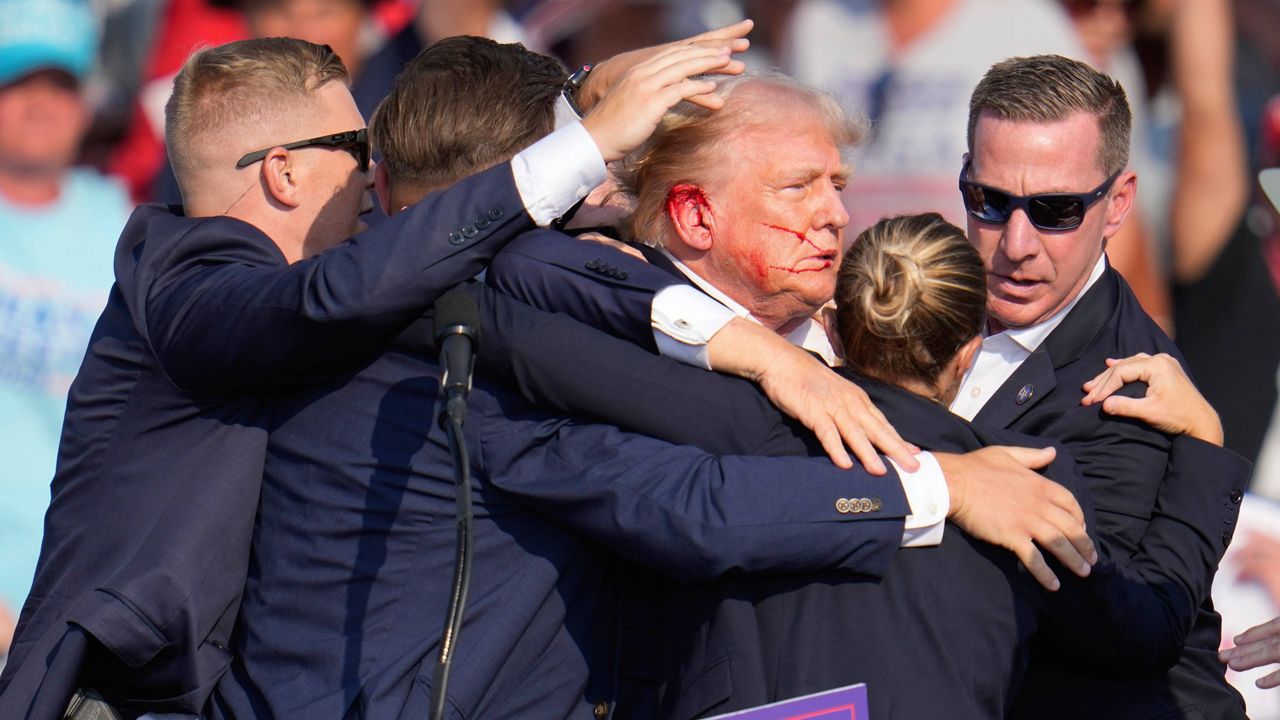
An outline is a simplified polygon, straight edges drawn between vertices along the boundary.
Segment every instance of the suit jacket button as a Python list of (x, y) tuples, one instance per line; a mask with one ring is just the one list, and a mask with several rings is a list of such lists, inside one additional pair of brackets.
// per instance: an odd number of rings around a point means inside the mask
[(490, 220), (498, 220), (503, 216), (503, 212), (501, 208), (495, 207), (488, 211), (488, 216)]
[(1241, 501), (1243, 496), (1243, 492), (1239, 489), (1233, 489), (1230, 493), (1230, 499), (1232, 503), (1239, 504)]
[(585, 263), (585, 268), (589, 270), (596, 271), (599, 267), (599, 261), (595, 259), (591, 259)]
[(1232, 533), (1229, 531), (1224, 531), (1221, 536), (1222, 544), (1223, 542), (1224, 547), (1228, 546), (1232, 538)]
[(864, 513), (872, 511), (873, 505), (869, 498), (861, 498), (860, 501), (860, 508)]
[(617, 278), (624, 281), (628, 279), (628, 271), (619, 271)]
[(836, 500), (835, 506), (838, 512), (845, 514), (850, 513), (850, 504), (848, 499), (844, 498), (840, 498)]
[(871, 510), (877, 512), (883, 509), (883, 501), (879, 498), (871, 498)]
[(477, 229), (472, 225), (466, 225), (461, 228), (462, 235), (469, 239), (475, 237), (478, 233)]
[(609, 714), (609, 706), (607, 702), (602, 701), (596, 703), (593, 709), (593, 715), (596, 720), (605, 720)]
[(491, 223), (488, 217), (482, 215), (476, 218), (474, 225), (478, 228), (482, 230), (488, 227)]
[(457, 232), (451, 232), (448, 236), (448, 240), (450, 244), (457, 245), (462, 244), (464, 240), (463, 236)]

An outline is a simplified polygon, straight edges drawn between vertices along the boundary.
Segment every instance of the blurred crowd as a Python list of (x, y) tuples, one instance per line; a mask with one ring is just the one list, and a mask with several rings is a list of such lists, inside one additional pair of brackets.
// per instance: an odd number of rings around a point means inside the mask
[[(1280, 501), (1280, 421), (1273, 422), (1280, 374), (1280, 218), (1256, 186), (1258, 169), (1280, 165), (1280, 0), (417, 0), (0, 0), (0, 453), (0, 656), (35, 569), (67, 390), (113, 280), (114, 243), (135, 203), (182, 202), (165, 157), (163, 109), (175, 74), (192, 49), (245, 37), (292, 36), (331, 46), (352, 71), (354, 98), (367, 119), (405, 63), (432, 41), (458, 34), (483, 35), (557, 55), (570, 69), (624, 50), (678, 38), (746, 16), (756, 20), (748, 63), (759, 69), (775, 68), (836, 93), (873, 123), (873, 136), (859, 151), (845, 199), (853, 220), (844, 237), (852, 238), (883, 216), (936, 210), (963, 227), (965, 214), (955, 188), (967, 142), (963, 132), (971, 90), (990, 65), (1008, 56), (1057, 53), (1085, 60), (1123, 82), (1135, 112), (1132, 165), (1139, 175), (1140, 212), (1106, 250), (1111, 260), (1182, 349), (1197, 383), (1222, 416), (1228, 447), (1257, 462), (1252, 491)], [(1249, 575), (1280, 600), (1280, 562), (1262, 537), (1250, 539)]]

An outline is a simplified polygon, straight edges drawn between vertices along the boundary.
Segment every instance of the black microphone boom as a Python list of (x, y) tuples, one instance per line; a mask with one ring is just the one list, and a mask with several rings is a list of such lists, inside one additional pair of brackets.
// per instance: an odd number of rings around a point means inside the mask
[(471, 536), (472, 509), (469, 458), (462, 429), (465, 417), (467, 394), (470, 390), (474, 359), (479, 339), (479, 310), (473, 298), (456, 288), (439, 298), (434, 305), (435, 339), (441, 353), (440, 366), (445, 370), (441, 380), (441, 389), (445, 402), (445, 412), (440, 419), (447, 433), (455, 471), (456, 497), (456, 514), (458, 545), (452, 586), (438, 660), (433, 676), (429, 709), (431, 720), (442, 720), (453, 656), (461, 626), (469, 587), (473, 551)]

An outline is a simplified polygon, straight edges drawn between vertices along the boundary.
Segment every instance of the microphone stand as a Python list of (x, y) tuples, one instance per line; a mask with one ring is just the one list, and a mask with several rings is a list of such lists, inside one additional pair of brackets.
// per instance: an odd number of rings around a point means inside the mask
[[(478, 326), (478, 312), (473, 301), (456, 290), (448, 293), (436, 302), (435, 318), (437, 323), (436, 340), (441, 349), (440, 366), (447, 369), (440, 383), (446, 397), (445, 411), (439, 420), (446, 431), (454, 468), (456, 506), (457, 548), (452, 585), (438, 660), (433, 675), (430, 702), (430, 720), (443, 720), (448, 683), (469, 589), (473, 554), (472, 535), (472, 521), (473, 517), (469, 455), (463, 430), (467, 406), (466, 397), (470, 387), (471, 363), (470, 353), (474, 351)], [(455, 345), (448, 340), (460, 336), (469, 339), (467, 362), (461, 366), (450, 362), (450, 350), (458, 351)], [(449, 377), (458, 369), (464, 369), (464, 378)]]

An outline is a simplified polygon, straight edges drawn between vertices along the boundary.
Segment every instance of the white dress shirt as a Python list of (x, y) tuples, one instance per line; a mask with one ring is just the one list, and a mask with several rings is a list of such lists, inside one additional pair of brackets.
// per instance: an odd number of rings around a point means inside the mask
[(1104, 255), (1099, 258), (1082, 290), (1064, 307), (1048, 319), (1038, 324), (1023, 328), (1010, 329), (984, 337), (981, 350), (965, 377), (957, 394), (951, 405), (952, 412), (972, 421), (988, 400), (1062, 321), (1079, 300), (1101, 277), (1106, 267)]
[[(748, 310), (701, 277), (665, 250), (660, 249), (687, 278), (702, 291), (682, 284), (664, 288), (655, 295), (651, 310), (651, 323), (660, 353), (684, 363), (709, 369), (706, 348), (708, 340), (736, 316), (759, 322)], [(921, 465), (917, 471), (909, 472), (890, 459), (889, 461), (897, 472), (912, 512), (906, 519), (902, 547), (932, 546), (941, 542), (949, 506), (949, 493), (941, 469), (932, 453), (923, 452), (916, 456)], [(785, 336), (789, 342), (819, 355), (830, 365), (836, 364), (836, 355), (824, 328), (813, 319), (809, 319)]]

